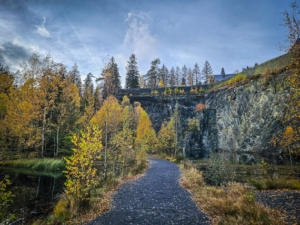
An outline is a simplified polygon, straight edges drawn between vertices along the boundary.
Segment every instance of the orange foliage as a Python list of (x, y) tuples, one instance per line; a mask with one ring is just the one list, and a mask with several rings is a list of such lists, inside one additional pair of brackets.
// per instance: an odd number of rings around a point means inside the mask
[(195, 108), (195, 112), (201, 111), (202, 110), (206, 108), (206, 106), (204, 104), (200, 103), (198, 104), (197, 104)]

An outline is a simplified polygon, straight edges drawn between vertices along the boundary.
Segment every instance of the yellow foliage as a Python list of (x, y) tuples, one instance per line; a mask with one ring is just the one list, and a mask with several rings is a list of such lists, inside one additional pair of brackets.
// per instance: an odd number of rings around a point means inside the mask
[(90, 191), (96, 184), (96, 174), (97, 170), (94, 166), (94, 162), (96, 159), (100, 159), (100, 152), (102, 149), (101, 135), (101, 131), (95, 126), (91, 128), (87, 128), (87, 133), (81, 132), (79, 139), (77, 136), (73, 136), (72, 141), (75, 146), (73, 149), (73, 155), (67, 158), (64, 158), (66, 162), (66, 171), (64, 171), (67, 179), (65, 183), (65, 191), (66, 195), (77, 199), (81, 201), (89, 197)]
[(107, 123), (109, 132), (116, 133), (120, 127), (122, 121), (122, 117), (120, 116), (122, 112), (122, 108), (118, 102), (118, 100), (113, 96), (108, 96), (110, 97), (106, 98), (102, 106), (99, 111), (96, 112), (96, 113), (91, 120), (91, 124), (95, 124), (100, 127), (99, 128), (99, 129), (104, 131), (105, 129), (106, 121)]

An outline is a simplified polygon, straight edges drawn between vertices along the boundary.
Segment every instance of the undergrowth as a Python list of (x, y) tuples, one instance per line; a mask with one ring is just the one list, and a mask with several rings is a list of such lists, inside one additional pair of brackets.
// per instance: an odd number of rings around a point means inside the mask
[(60, 197), (58, 202), (54, 208), (53, 214), (49, 216), (46, 220), (39, 220), (35, 222), (36, 225), (49, 224), (85, 224), (99, 216), (105, 212), (111, 209), (112, 203), (112, 196), (115, 191), (124, 183), (130, 180), (137, 179), (143, 175), (147, 167), (146, 165), (142, 168), (133, 168), (125, 173), (125, 172), (118, 176), (112, 174), (108, 174), (107, 178), (99, 183), (95, 188), (91, 190), (90, 195), (88, 202), (84, 202), (84, 207), (82, 206), (83, 202), (79, 202), (71, 196), (67, 196), (64, 192)]
[(261, 179), (254, 179), (250, 180), (250, 184), (255, 187), (259, 190), (276, 189), (283, 189), (300, 190), (300, 180), (291, 179), (281, 178), (275, 178), (277, 179), (271, 178), (263, 178)]
[(285, 224), (285, 222), (276, 211), (266, 207), (261, 204), (255, 202), (255, 197), (251, 190), (240, 183), (232, 182), (227, 183), (218, 188), (213, 186), (206, 186), (203, 180), (202, 173), (196, 169), (191, 165), (181, 165), (182, 176), (180, 180), (181, 185), (193, 193), (193, 198), (197, 205), (212, 219), (212, 223), (215, 224), (266, 224), (280, 225)]
[(40, 171), (53, 171), (60, 170), (60, 171), (64, 169), (65, 165), (64, 161), (60, 159), (46, 158), (42, 159), (22, 159), (7, 161), (0, 164), (0, 166), (14, 168), (22, 168)]

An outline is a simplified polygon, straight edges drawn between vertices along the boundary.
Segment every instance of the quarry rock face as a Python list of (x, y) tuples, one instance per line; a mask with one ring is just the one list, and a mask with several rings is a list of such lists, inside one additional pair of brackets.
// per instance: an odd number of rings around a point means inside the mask
[(207, 108), (216, 110), (216, 125), (218, 145), (218, 149), (239, 152), (240, 160), (246, 162), (255, 161), (255, 156), (262, 156), (270, 161), (280, 160), (278, 151), (272, 142), (272, 137), (282, 130), (282, 119), (285, 106), (285, 100), (288, 96), (287, 88), (286, 84), (282, 81), (283, 75), (269, 80), (262, 78), (257, 80), (253, 80), (246, 84), (227, 89), (211, 92), (206, 95), (205, 102)]
[[(204, 158), (209, 157), (210, 151), (224, 150), (229, 151), (233, 150), (238, 153), (239, 160), (248, 163), (253, 163), (258, 161), (263, 157), (269, 161), (280, 160), (279, 151), (271, 141), (273, 136), (283, 129), (281, 121), (285, 104), (285, 100), (288, 96), (287, 86), (283, 81), (284, 74), (274, 77), (254, 79), (246, 83), (212, 91), (204, 95), (189, 94), (179, 95), (135, 95), (129, 96), (131, 102), (139, 101), (148, 114), (157, 132), (160, 128), (164, 120), (168, 121), (174, 112), (176, 101), (181, 115), (180, 128), (181, 132), (180, 137), (182, 150), (186, 157), (199, 158)], [(188, 119), (196, 117), (199, 123), (196, 130), (188, 131)], [(206, 109), (195, 113), (195, 106), (199, 103), (206, 104)], [(122, 96), (126, 93), (123, 91)]]

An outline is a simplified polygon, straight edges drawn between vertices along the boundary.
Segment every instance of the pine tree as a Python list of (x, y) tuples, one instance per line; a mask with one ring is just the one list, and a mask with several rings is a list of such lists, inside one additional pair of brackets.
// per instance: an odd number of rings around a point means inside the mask
[(171, 86), (172, 87), (176, 85), (176, 82), (175, 71), (174, 67), (172, 67), (169, 74), (170, 78), (169, 82), (169, 86)]
[(159, 82), (162, 81), (165, 87), (166, 86), (168, 85), (169, 77), (169, 72), (165, 65), (163, 64), (160, 70), (159, 71)]
[(193, 72), (195, 80), (195, 83), (196, 85), (201, 84), (200, 71), (198, 64), (196, 63), (194, 66)]
[(179, 86), (181, 82), (181, 78), (180, 69), (177, 65), (175, 72), (175, 85), (178, 86)]
[(203, 75), (201, 79), (201, 80), (205, 80), (205, 83), (209, 83), (208, 82), (209, 77), (207, 76), (212, 76), (213, 74), (212, 68), (211, 67), (208, 61), (205, 61), (205, 63), (202, 71), (202, 75)]
[(186, 66), (184, 65), (181, 72), (182, 80), (181, 85), (186, 86), (186, 81), (188, 74), (188, 70)]
[(132, 54), (129, 59), (126, 69), (126, 83), (125, 88), (139, 88), (139, 71), (137, 66), (137, 62), (136, 59), (135, 54)]
[(225, 76), (225, 71), (223, 67), (222, 66), (221, 72), (222, 78), (225, 78), (226, 74)]
[(158, 77), (159, 73), (159, 69), (158, 65), (160, 64), (160, 59), (158, 58), (156, 59), (154, 59), (151, 63), (151, 67), (149, 71), (147, 72), (146, 76), (145, 76), (148, 82), (148, 85), (146, 86), (153, 88), (158, 86), (158, 81), (159, 83)]
[(80, 72), (79, 72), (77, 64), (75, 63), (73, 67), (72, 66), (72, 70), (69, 73), (69, 79), (78, 87), (79, 95), (82, 96), (82, 84)]
[(102, 71), (101, 76), (101, 77), (96, 79), (96, 81), (102, 81), (102, 95), (103, 99), (105, 99), (109, 96), (112, 95), (116, 95), (121, 88), (120, 78), (119, 71), (117, 63), (116, 64), (113, 57), (112, 57), (109, 62), (104, 68)]
[(188, 71), (188, 75), (187, 79), (188, 83), (189, 86), (193, 86), (194, 84), (194, 74), (193, 74), (191, 69), (189, 67)]

